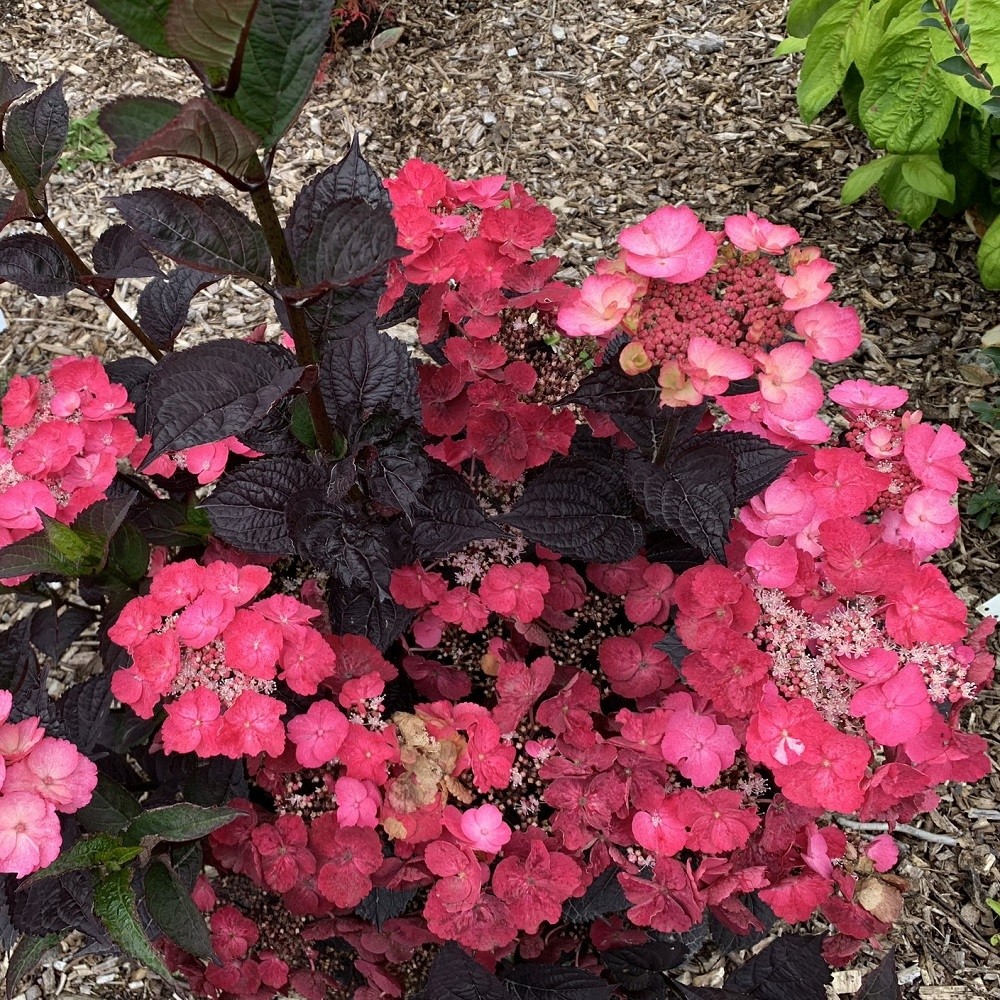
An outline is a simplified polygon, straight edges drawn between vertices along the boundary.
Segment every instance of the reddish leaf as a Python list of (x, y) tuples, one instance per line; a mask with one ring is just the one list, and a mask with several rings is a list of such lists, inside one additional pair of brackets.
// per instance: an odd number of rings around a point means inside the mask
[(38, 194), (57, 163), (65, 143), (69, 124), (68, 107), (62, 93), (62, 81), (58, 80), (33, 99), (15, 107), (10, 111), (4, 135), (3, 162), (12, 173), (16, 172), (18, 184)]
[(265, 183), (266, 175), (257, 154), (260, 139), (245, 126), (205, 97), (200, 97), (188, 101), (173, 118), (128, 153), (120, 162), (125, 165), (158, 156), (176, 156), (197, 161), (215, 170), (238, 189), (251, 190)]
[(98, 122), (101, 128), (111, 139), (115, 145), (113, 159), (119, 165), (124, 165), (133, 151), (174, 118), (182, 107), (178, 101), (154, 96), (122, 97), (104, 106), (98, 114)]

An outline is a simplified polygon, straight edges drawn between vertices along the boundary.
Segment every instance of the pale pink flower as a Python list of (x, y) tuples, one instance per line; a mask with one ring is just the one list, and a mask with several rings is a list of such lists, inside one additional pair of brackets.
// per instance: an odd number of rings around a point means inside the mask
[(708, 337), (697, 336), (690, 339), (687, 350), (687, 360), (681, 364), (695, 390), (703, 396), (721, 396), (729, 387), (731, 381), (747, 378), (754, 372), (753, 363), (745, 355), (731, 347), (720, 344)]
[(737, 247), (746, 252), (764, 251), (769, 254), (780, 254), (789, 246), (797, 242), (800, 238), (798, 231), (790, 226), (776, 225), (752, 212), (748, 212), (744, 215), (734, 215), (727, 217), (724, 225), (726, 236)]
[(779, 289), (786, 299), (783, 305), (786, 310), (793, 311), (804, 309), (822, 302), (832, 291), (832, 285), (826, 279), (836, 270), (835, 265), (823, 258), (817, 258), (795, 266), (791, 275), (776, 275), (775, 280)]
[(856, 415), (866, 410), (876, 410), (891, 411), (905, 404), (908, 399), (908, 392), (896, 386), (880, 386), (864, 379), (846, 380), (831, 388), (829, 394), (830, 399), (851, 413)]
[(761, 538), (756, 541), (746, 553), (745, 562), (752, 569), (756, 583), (761, 587), (782, 589), (789, 586), (795, 581), (798, 570), (798, 559), (795, 547), (785, 539), (775, 545), (771, 541)]
[(796, 311), (793, 320), (794, 329), (802, 337), (812, 354), (820, 360), (830, 362), (841, 361), (852, 355), (861, 343), (861, 324), (856, 310), (833, 302), (826, 301)]
[(755, 534), (763, 538), (795, 535), (809, 525), (816, 511), (816, 503), (812, 493), (788, 478), (783, 477), (776, 480), (739, 511), (739, 521)]
[(62, 845), (60, 824), (53, 805), (38, 795), (23, 791), (0, 795), (0, 870), (22, 878), (52, 863), (58, 855)]
[(897, 528), (898, 536), (911, 544), (919, 559), (924, 559), (933, 553), (945, 548), (955, 539), (959, 525), (959, 515), (952, 502), (952, 493), (939, 489), (921, 489), (912, 493), (903, 504), (902, 521)]
[(823, 388), (818, 376), (811, 369), (813, 358), (811, 353), (804, 345), (796, 343), (786, 343), (769, 352), (757, 352), (755, 359), (761, 369), (759, 377), (760, 392), (770, 411), (779, 417), (795, 420), (803, 420), (816, 415), (823, 402)]
[(957, 490), (959, 481), (971, 481), (971, 474), (959, 456), (965, 447), (965, 440), (946, 424), (936, 428), (926, 423), (918, 423), (907, 428), (903, 437), (903, 453), (912, 471), (924, 486), (952, 493)]
[(580, 289), (560, 306), (557, 317), (558, 326), (569, 336), (599, 337), (615, 329), (631, 307), (636, 291), (636, 285), (626, 277), (613, 274), (587, 276)]
[(504, 822), (501, 811), (494, 805), (488, 803), (474, 809), (467, 810), (462, 814), (461, 827), (463, 835), (474, 850), (492, 854), (498, 853), (511, 838), (512, 834), (511, 828)]
[(360, 827), (374, 829), (377, 825), (377, 814), (382, 800), (377, 786), (372, 781), (343, 776), (335, 781), (335, 793), (337, 801), (337, 808), (336, 812), (338, 824), (342, 827)]
[(4, 795), (16, 792), (27, 792), (40, 796), (64, 813), (72, 813), (88, 804), (97, 783), (97, 769), (95, 764), (80, 753), (76, 746), (66, 740), (44, 737), (29, 752), (24, 758), (8, 768), (3, 788)]
[(704, 397), (694, 386), (682, 370), (680, 363), (675, 360), (670, 360), (661, 365), (658, 377), (658, 384), (661, 390), (660, 395), (660, 400), (663, 406), (678, 407), (700, 404)]
[(639, 274), (678, 283), (692, 282), (708, 273), (717, 258), (717, 242), (715, 237), (707, 231), (694, 212), (687, 206), (662, 206), (637, 224), (622, 231), (618, 241), (625, 251), (625, 260), (628, 266)]
[(899, 854), (898, 846), (891, 834), (886, 833), (874, 838), (865, 848), (865, 853), (871, 860), (877, 872), (888, 872), (898, 862)]
[(45, 734), (38, 717), (31, 717), (16, 723), (5, 722), (0, 727), (0, 754), (8, 765), (14, 764), (24, 758), (41, 740)]

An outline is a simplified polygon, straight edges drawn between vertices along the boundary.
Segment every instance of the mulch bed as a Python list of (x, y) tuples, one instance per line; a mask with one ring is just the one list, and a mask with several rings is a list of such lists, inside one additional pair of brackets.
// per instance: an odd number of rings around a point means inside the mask
[[(796, 227), (838, 265), (837, 296), (859, 308), (867, 328), (860, 355), (826, 371), (831, 378), (860, 377), (903, 385), (931, 421), (947, 421), (970, 441), (966, 456), (979, 490), (998, 479), (999, 434), (991, 435), (968, 410), (969, 402), (1000, 391), (975, 356), (984, 333), (1000, 322), (1000, 300), (980, 286), (975, 266), (976, 239), (960, 220), (932, 220), (917, 234), (895, 222), (874, 198), (844, 209), (838, 193), (850, 169), (871, 156), (860, 133), (832, 109), (809, 127), (799, 121), (793, 96), (798, 62), (769, 55), (782, 36), (783, 3), (773, 0), (601, 0), (395, 0), (402, 38), (373, 52), (370, 45), (338, 53), (275, 165), (278, 199), (286, 208), (301, 183), (341, 154), (352, 133), (361, 131), (369, 158), (387, 174), (413, 155), (434, 160), (458, 177), (504, 172), (557, 212), (565, 278), (581, 277), (613, 246), (618, 231), (659, 204), (685, 201), (713, 226), (730, 213), (748, 210)], [(903, 837), (902, 874), (911, 881), (906, 913), (893, 935), (906, 996), (928, 1000), (999, 995), (1000, 951), (989, 944), (994, 922), (983, 900), (1000, 896), (1000, 778), (996, 773), (973, 788), (953, 788), (922, 826), (953, 844)], [(25, 76), (46, 83), (65, 71), (67, 96), (75, 116), (124, 93), (195, 94), (180, 65), (148, 59), (118, 37), (80, 0), (55, 3), (0, 1), (0, 56)], [(46, 363), (53, 354), (87, 351), (114, 357), (132, 349), (119, 325), (82, 293), (44, 302), (3, 285), (0, 301), (11, 327), (0, 339), (0, 370), (23, 370)], [(156, 160), (118, 173), (107, 164), (84, 165), (54, 183), (55, 214), (74, 243), (88, 247), (107, 223), (101, 198), (144, 183), (207, 190), (204, 171)], [(24, 996), (169, 996), (123, 963), (65, 960), (50, 969)], [(941, 566), (971, 606), (1000, 591), (998, 532), (980, 532), (968, 522)], [(269, 318), (259, 297), (233, 283), (222, 283), (195, 300), (190, 337), (237, 333)], [(972, 727), (998, 748), (1000, 699), (994, 689), (976, 707)], [(691, 971), (696, 983), (718, 986), (724, 967), (711, 963)], [(848, 975), (838, 984), (857, 987), (858, 977)]]

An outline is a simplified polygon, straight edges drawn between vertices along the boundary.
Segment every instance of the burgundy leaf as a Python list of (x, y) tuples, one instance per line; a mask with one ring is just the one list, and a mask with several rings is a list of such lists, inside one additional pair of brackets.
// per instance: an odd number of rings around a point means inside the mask
[(855, 1000), (902, 1000), (902, 994), (897, 977), (895, 955), (895, 948), (890, 948), (878, 966), (864, 977), (858, 991), (854, 995)]
[(190, 304), (195, 294), (214, 283), (218, 278), (206, 272), (180, 266), (165, 278), (158, 278), (147, 284), (140, 294), (138, 302), (138, 312), (141, 327), (160, 348), (171, 349), (187, 318)]
[(329, 289), (359, 283), (379, 271), (403, 252), (397, 247), (396, 229), (388, 207), (373, 206), (360, 198), (336, 204), (321, 218), (317, 219), (296, 257), (296, 262), (301, 288), (283, 289), (283, 294), (291, 300), (312, 298)]
[(13, 108), (9, 113), (4, 134), (3, 158), (7, 169), (20, 176), (15, 177), (19, 187), (24, 187), (36, 194), (40, 194), (46, 180), (57, 164), (66, 140), (69, 122), (68, 107), (63, 95), (61, 79), (57, 81), (34, 98)]
[(132, 152), (174, 118), (182, 107), (178, 101), (154, 96), (122, 97), (104, 106), (99, 112), (98, 121), (101, 128), (111, 139), (115, 145), (113, 160), (119, 165), (125, 165)]
[(0, 125), (3, 121), (3, 117), (12, 103), (35, 90), (35, 85), (22, 78), (12, 71), (6, 63), (0, 62)]
[(0, 231), (14, 221), (33, 219), (35, 216), (29, 205), (26, 193), (19, 189), (12, 199), (0, 199)]
[(355, 135), (349, 150), (341, 160), (320, 173), (300, 190), (289, 215), (286, 230), (287, 241), (294, 257), (298, 254), (316, 225), (340, 203), (359, 198), (372, 206), (391, 207), (388, 195), (379, 176), (361, 155), (358, 135)]
[(270, 259), (262, 228), (217, 194), (200, 198), (161, 188), (151, 188), (113, 198), (112, 202), (147, 247), (189, 267), (219, 274), (231, 274), (266, 281), (270, 273)]
[(232, 435), (239, 435), (262, 421), (272, 407), (292, 389), (301, 377), (302, 369), (283, 367), (265, 345), (255, 345), (236, 340), (214, 340), (167, 356), (156, 365), (148, 383), (144, 408), (148, 430), (152, 437), (152, 449), (146, 461), (152, 461), (163, 453), (221, 440)]
[(47, 296), (59, 296), (65, 294), (76, 285), (76, 273), (71, 262), (53, 240), (48, 235), (23, 233), (0, 239), (0, 282), (9, 281), (32, 293)]
[(215, 533), (218, 537), (247, 552), (271, 555), (292, 555), (295, 550), (288, 528), (288, 506), (303, 491), (323, 488), (326, 478), (324, 471), (319, 467), (299, 459), (288, 457), (274, 457), (255, 460), (223, 478), (203, 506)]
[(238, 189), (253, 190), (266, 182), (266, 175), (256, 152), (261, 140), (244, 125), (205, 97), (189, 100), (172, 119), (128, 152), (120, 161), (123, 166), (158, 156), (176, 156), (196, 161), (213, 169)]
[(163, 277), (162, 272), (156, 261), (134, 233), (124, 223), (109, 227), (102, 233), (92, 251), (92, 258), (97, 275), (109, 279)]
[(832, 981), (832, 972), (822, 957), (821, 951), (823, 935), (808, 936), (788, 934), (778, 938), (727, 977), (724, 985), (727, 990), (743, 991), (756, 1000), (787, 1000), (790, 996), (800, 1000), (826, 1000), (826, 988)]
[(422, 995), (427, 1000), (511, 1000), (511, 996), (499, 979), (486, 970), (454, 943), (448, 942), (440, 950), (430, 968), (427, 984)]

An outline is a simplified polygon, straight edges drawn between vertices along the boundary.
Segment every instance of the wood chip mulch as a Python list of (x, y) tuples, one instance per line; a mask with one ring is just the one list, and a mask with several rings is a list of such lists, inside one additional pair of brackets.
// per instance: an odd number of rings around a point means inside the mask
[[(895, 222), (873, 197), (847, 209), (839, 205), (839, 190), (851, 169), (871, 156), (860, 133), (832, 109), (811, 126), (801, 124), (793, 101), (798, 61), (769, 55), (781, 37), (785, 4), (771, 0), (435, 0), (393, 0), (400, 40), (375, 52), (369, 46), (338, 53), (275, 165), (278, 198), (286, 208), (303, 182), (342, 154), (351, 134), (361, 131), (372, 162), (389, 174), (412, 155), (434, 160), (458, 177), (504, 172), (553, 209), (561, 221), (557, 246), (568, 278), (583, 276), (614, 244), (618, 231), (661, 203), (685, 202), (716, 227), (729, 213), (749, 210), (797, 228), (838, 265), (837, 296), (860, 309), (867, 331), (860, 356), (826, 373), (831, 378), (860, 377), (903, 385), (931, 421), (947, 421), (971, 442), (966, 453), (978, 490), (998, 481), (1000, 438), (979, 424), (967, 404), (1000, 392), (975, 354), (985, 332), (1000, 323), (1000, 300), (980, 286), (975, 267), (976, 240), (960, 221), (935, 219), (916, 233)], [(912, 882), (905, 915), (893, 935), (905, 997), (926, 1000), (1000, 997), (1000, 952), (988, 939), (998, 930), (983, 900), (1000, 897), (1000, 778), (996, 772), (977, 786), (952, 788), (921, 826), (947, 843), (904, 837), (901, 873)], [(111, 31), (82, 1), (0, 0), (0, 58), (43, 85), (62, 73), (74, 117), (122, 94), (156, 93), (181, 99), (196, 92), (182, 66), (146, 57)], [(119, 324), (82, 293), (44, 301), (1, 285), (0, 304), (10, 328), (0, 335), (0, 371), (44, 366), (54, 355), (87, 350), (112, 357), (133, 350)], [(106, 164), (85, 164), (52, 184), (56, 217), (75, 245), (89, 247), (109, 221), (103, 198), (141, 185), (161, 184), (200, 193), (213, 185), (205, 170), (156, 160), (119, 172)], [(74, 960), (68, 952), (20, 997), (158, 997), (172, 994), (122, 960)], [(972, 607), (1000, 591), (1000, 532), (979, 532), (970, 522), (940, 564)], [(223, 283), (195, 299), (191, 337), (238, 333), (270, 318), (259, 296), (237, 283)], [(986, 737), (997, 760), (1000, 702), (995, 689), (978, 702), (969, 726)], [(718, 962), (692, 970), (693, 982), (718, 986), (724, 970)], [(846, 973), (836, 980), (842, 990), (857, 989), (860, 973)]]

